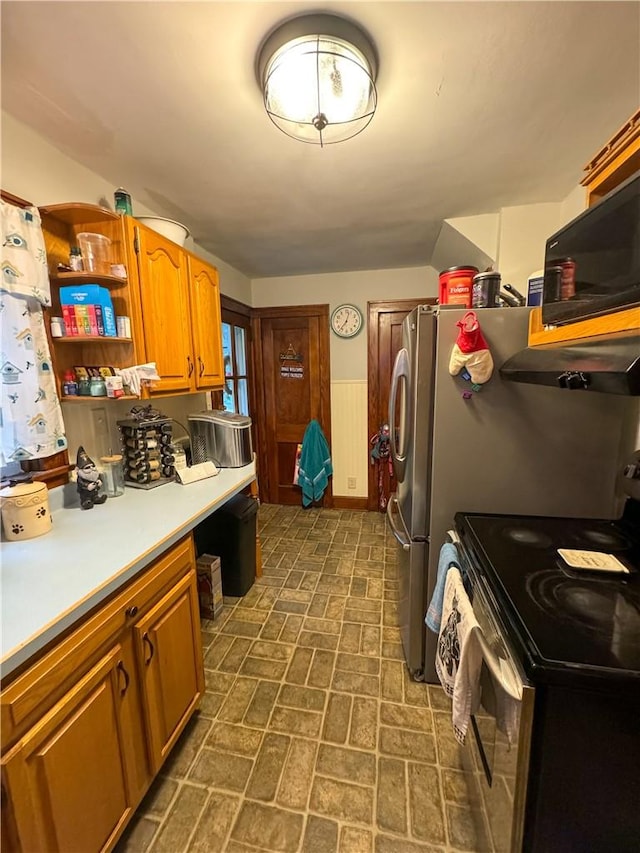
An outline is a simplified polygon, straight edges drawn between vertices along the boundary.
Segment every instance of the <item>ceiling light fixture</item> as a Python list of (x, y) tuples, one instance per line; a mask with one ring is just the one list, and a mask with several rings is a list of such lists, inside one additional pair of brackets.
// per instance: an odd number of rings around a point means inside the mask
[(276, 126), (289, 136), (300, 141), (322, 146), (346, 140), (360, 133), (371, 121), (377, 105), (375, 82), (377, 71), (377, 57), (373, 44), (361, 29), (344, 18), (325, 14), (297, 17), (276, 28), (264, 41), (258, 53), (256, 70), (267, 113)]

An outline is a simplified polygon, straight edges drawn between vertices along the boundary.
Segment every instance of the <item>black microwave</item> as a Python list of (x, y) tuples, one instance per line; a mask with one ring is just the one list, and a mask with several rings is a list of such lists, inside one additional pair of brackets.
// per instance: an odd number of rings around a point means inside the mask
[(585, 211), (549, 238), (546, 242), (542, 310), (543, 324), (559, 325), (602, 315), (640, 305), (640, 170), (595, 205)]

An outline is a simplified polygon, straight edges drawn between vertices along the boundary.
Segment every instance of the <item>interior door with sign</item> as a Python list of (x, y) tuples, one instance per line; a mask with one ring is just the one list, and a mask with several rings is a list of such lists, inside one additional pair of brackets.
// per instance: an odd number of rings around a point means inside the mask
[[(301, 503), (301, 489), (293, 483), (297, 445), (301, 442), (308, 423), (314, 418), (319, 422), (330, 445), (330, 378), (329, 355), (329, 313), (327, 305), (256, 309), (256, 339), (259, 343), (257, 373), (263, 380), (259, 395), (260, 418), (265, 428), (261, 432), (261, 487), (264, 502), (294, 505)], [(331, 485), (324, 494), (323, 504), (326, 508), (332, 504)]]

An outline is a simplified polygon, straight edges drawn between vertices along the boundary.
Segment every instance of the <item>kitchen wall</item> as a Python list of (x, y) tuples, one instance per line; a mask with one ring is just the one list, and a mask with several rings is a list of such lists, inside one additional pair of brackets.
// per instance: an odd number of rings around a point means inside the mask
[[(330, 310), (345, 302), (357, 305), (363, 313), (366, 325), (367, 302), (436, 296), (438, 291), (438, 273), (432, 266), (413, 268), (359, 271), (326, 274), (256, 279), (252, 280), (252, 303), (254, 307), (263, 307), (329, 303)], [(332, 452), (334, 468), (333, 489), (335, 495), (358, 497), (367, 496), (368, 446), (367, 427), (367, 331), (365, 327), (354, 339), (340, 339), (332, 333), (330, 339), (332, 421)], [(356, 489), (347, 488), (347, 478), (355, 478)]]
[[(114, 184), (71, 159), (29, 128), (6, 113), (2, 111), (2, 188), (31, 201), (37, 206), (72, 201), (79, 201), (113, 207)], [(95, 461), (111, 447), (119, 447), (116, 421), (127, 416), (131, 403), (98, 402), (94, 405), (64, 405), (63, 412), (71, 462), (75, 461), (78, 444), (82, 444)], [(240, 272), (199, 247), (190, 240), (186, 247), (218, 268), (222, 292), (244, 302), (251, 302), (250, 280)], [(185, 423), (188, 413), (205, 409), (207, 403), (206, 394), (194, 394), (154, 400), (154, 406)], [(133, 198), (133, 209), (140, 215), (162, 215)], [(179, 435), (180, 429), (174, 424), (174, 435)]]
[[(438, 273), (432, 266), (419, 267), (383, 270), (368, 270), (314, 275), (262, 278), (252, 280), (252, 303), (254, 307), (263, 307), (328, 303), (331, 311), (343, 302), (357, 305), (362, 311), (366, 321), (368, 301), (385, 301), (408, 298), (435, 297), (438, 291)], [(367, 334), (364, 328), (357, 337), (347, 340), (331, 335), (331, 380), (367, 380)]]
[[(68, 157), (45, 139), (4, 111), (1, 115), (2, 157), (2, 189), (32, 201), (36, 206), (73, 201), (91, 203), (113, 208), (113, 194), (115, 187), (113, 183)], [(237, 270), (203, 249), (189, 238), (185, 247), (218, 268), (222, 292), (245, 303), (251, 300), (251, 281)], [(133, 198), (133, 208), (137, 215), (164, 215)]]
[(586, 194), (583, 187), (577, 186), (562, 202), (503, 207), (500, 212), (498, 240), (497, 269), (501, 272), (502, 282), (509, 282), (526, 297), (528, 277), (534, 272), (543, 269), (545, 245), (549, 236), (580, 213), (585, 208)]

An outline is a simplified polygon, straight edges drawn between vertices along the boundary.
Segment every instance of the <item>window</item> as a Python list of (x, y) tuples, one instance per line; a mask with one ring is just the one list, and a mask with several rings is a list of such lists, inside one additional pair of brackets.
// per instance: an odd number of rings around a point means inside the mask
[(222, 321), (222, 340), (225, 376), (225, 382), (222, 396), (224, 409), (244, 415), (249, 415), (247, 336), (246, 329), (242, 326)]

